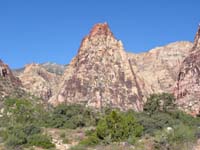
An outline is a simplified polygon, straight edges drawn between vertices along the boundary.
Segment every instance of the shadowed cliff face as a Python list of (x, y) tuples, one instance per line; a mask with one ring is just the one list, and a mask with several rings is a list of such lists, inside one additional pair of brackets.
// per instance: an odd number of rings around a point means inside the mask
[(0, 60), (0, 100), (2, 100), (7, 96), (19, 96), (24, 92), (21, 89), (22, 85), (20, 80), (16, 77), (13, 74), (8, 65), (4, 64), (2, 60)]
[(189, 56), (185, 58), (180, 68), (180, 72), (179, 72), (175, 90), (175, 94), (178, 100), (177, 101), (177, 102), (181, 109), (193, 115), (199, 115), (200, 113), (200, 26), (199, 28), (194, 41), (194, 45), (190, 52)]
[(98, 24), (93, 27), (89, 35), (84, 38), (81, 44), (81, 46), (76, 57), (72, 61), (69, 65), (63, 78), (64, 81), (62, 82), (58, 93), (51, 99), (50, 98), (50, 103), (56, 105), (60, 103), (83, 103), (89, 106), (98, 108), (107, 107), (116, 107), (122, 109), (133, 109), (138, 111), (142, 109), (143, 89), (139, 86), (143, 84), (134, 72), (134, 69), (132, 68), (127, 55), (124, 50), (122, 42), (115, 39), (107, 24)]

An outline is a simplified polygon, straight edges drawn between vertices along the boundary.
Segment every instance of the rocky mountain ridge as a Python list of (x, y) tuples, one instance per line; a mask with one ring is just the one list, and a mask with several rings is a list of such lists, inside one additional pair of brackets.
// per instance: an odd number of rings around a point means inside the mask
[(61, 103), (79, 103), (100, 109), (103, 107), (112, 107), (119, 108), (122, 110), (133, 109), (137, 111), (141, 111), (148, 95), (155, 93), (160, 93), (165, 92), (174, 93), (177, 98), (177, 103), (180, 107), (187, 112), (195, 115), (199, 114), (199, 108), (200, 104), (198, 98), (200, 98), (199, 92), (199, 74), (200, 38), (200, 29), (198, 29), (194, 43), (184, 41), (172, 43), (162, 47), (157, 47), (147, 52), (139, 54), (134, 54), (126, 52), (121, 41), (116, 39), (110, 29), (107, 23), (101, 23), (95, 25), (81, 43), (77, 56), (76, 55), (68, 66), (60, 66), (56, 64), (48, 63), (40, 65), (38, 64), (32, 64), (28, 65), (23, 69), (17, 73), (25, 90), (30, 93), (37, 96), (54, 105), (57, 105)]

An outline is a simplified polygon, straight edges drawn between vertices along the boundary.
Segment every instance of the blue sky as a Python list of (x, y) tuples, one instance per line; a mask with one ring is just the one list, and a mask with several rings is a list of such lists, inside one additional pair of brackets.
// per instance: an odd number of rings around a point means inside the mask
[(123, 41), (125, 49), (130, 52), (137, 53), (146, 51), (157, 46), (161, 46), (171, 42), (187, 40), (192, 42), (200, 19), (200, 0), (99, 0), (101, 1), (93, 0), (0, 0), (0, 59), (11, 66), (11, 68), (19, 68), (28, 63), (32, 63), (55, 62), (59, 64), (67, 64), (76, 54), (80, 45), (82, 38), (87, 35), (93, 25), (99, 22), (108, 22), (115, 37)]

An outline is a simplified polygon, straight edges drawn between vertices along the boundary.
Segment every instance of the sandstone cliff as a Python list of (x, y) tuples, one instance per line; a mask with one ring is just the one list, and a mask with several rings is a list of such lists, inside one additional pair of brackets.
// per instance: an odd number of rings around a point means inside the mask
[(52, 97), (53, 93), (54, 95), (58, 85), (59, 85), (60, 75), (58, 75), (54, 73), (49, 72), (48, 70), (41, 65), (37, 64), (29, 64), (31, 65), (27, 65), (23, 71), (19, 75), (19, 77), (22, 82), (23, 86), (25, 90), (33, 95), (34, 95), (47, 101), (48, 99)]
[(10, 96), (17, 96), (15, 97), (23, 95), (23, 90), (21, 89), (22, 87), (21, 81), (16, 77), (13, 74), (11, 70), (8, 65), (4, 64), (2, 60), (0, 60), (0, 101), (2, 101), (5, 97)]
[(193, 44), (189, 42), (175, 42), (162, 47), (158, 47), (151, 50), (147, 52), (140, 54), (128, 54), (131, 59), (131, 63), (136, 73), (144, 82), (146, 91), (148, 91), (148, 94), (152, 93), (156, 93), (167, 92), (172, 93), (173, 91), (174, 83), (176, 80), (179, 70), (181, 64), (184, 59), (189, 53), (190, 49), (192, 48)]
[(189, 56), (186, 57), (183, 62), (180, 68), (179, 74), (178, 74), (176, 86), (175, 91), (174, 91), (177, 98), (177, 102), (181, 109), (193, 115), (199, 115), (200, 113), (200, 25), (194, 41), (194, 45), (191, 50)]
[(174, 83), (178, 74), (181, 63), (188, 54), (193, 45), (191, 42), (176, 42), (162, 47), (158, 47), (142, 54), (136, 54), (126, 53), (124, 49), (121, 41), (116, 40), (113, 34), (110, 30), (107, 24), (97, 24), (92, 29), (89, 35), (84, 38), (77, 55), (69, 65), (64, 74), (62, 80), (63, 81), (58, 89), (58, 93), (50, 99), (50, 103), (56, 105), (60, 103), (83, 103), (89, 106), (98, 108), (105, 107), (116, 107), (122, 109), (127, 109), (142, 110), (143, 104), (149, 94), (163, 92), (173, 92)]
[(67, 68), (63, 78), (59, 91), (49, 102), (55, 105), (62, 103), (83, 103), (89, 106), (98, 108), (107, 107), (116, 107), (122, 109), (129, 109), (142, 110), (143, 97), (144, 95), (142, 94), (144, 89), (141, 86), (145, 83), (135, 74), (135, 70), (132, 68), (130, 60), (129, 60), (126, 52), (125, 52), (121, 41), (116, 40), (114, 36), (106, 23), (102, 24), (98, 24), (93, 27), (89, 35), (84, 38), (81, 44), (80, 48), (76, 57), (72, 61)]

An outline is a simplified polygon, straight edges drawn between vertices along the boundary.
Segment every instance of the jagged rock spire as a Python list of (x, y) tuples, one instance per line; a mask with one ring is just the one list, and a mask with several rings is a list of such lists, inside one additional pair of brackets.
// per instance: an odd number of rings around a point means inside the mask
[(113, 34), (110, 29), (108, 24), (106, 23), (97, 23), (99, 24), (95, 24), (90, 32), (89, 37), (92, 37), (97, 35), (112, 36), (113, 36)]
[(60, 103), (80, 103), (85, 104), (88, 106), (97, 108), (101, 109), (103, 107), (112, 107), (119, 108), (123, 110), (128, 109), (133, 109), (137, 111), (142, 110), (142, 99), (143, 97), (139, 82), (141, 82), (135, 73), (133, 68), (128, 60), (127, 55), (123, 47), (122, 42), (115, 39), (107, 23), (101, 23), (94, 25), (89, 34), (83, 40), (78, 53), (69, 65), (63, 78), (63, 82), (62, 82), (57, 94), (48, 101), (52, 104), (57, 105)]
[(194, 48), (192, 49), (198, 49), (196, 48), (200, 49), (200, 22), (198, 28), (195, 38), (194, 43)]

